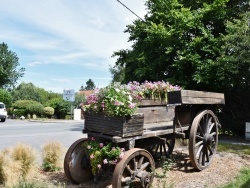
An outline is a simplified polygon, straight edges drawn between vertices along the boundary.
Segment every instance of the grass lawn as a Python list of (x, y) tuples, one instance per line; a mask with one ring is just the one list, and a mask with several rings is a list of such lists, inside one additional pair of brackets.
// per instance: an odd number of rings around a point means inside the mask
[[(250, 168), (245, 168), (247, 169), (242, 169), (240, 173), (236, 178), (236, 179), (227, 185), (219, 188), (250, 188)], [(250, 147), (249, 145), (231, 144), (219, 143), (218, 146), (218, 151), (221, 152), (229, 152), (244, 155), (250, 155)]]

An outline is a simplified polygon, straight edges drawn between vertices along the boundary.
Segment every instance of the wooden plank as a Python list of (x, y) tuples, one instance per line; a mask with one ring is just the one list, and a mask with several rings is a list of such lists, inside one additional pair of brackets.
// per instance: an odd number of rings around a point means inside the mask
[(168, 104), (225, 104), (224, 94), (223, 93), (219, 93), (202, 91), (185, 90), (182, 90), (178, 91), (168, 92)]

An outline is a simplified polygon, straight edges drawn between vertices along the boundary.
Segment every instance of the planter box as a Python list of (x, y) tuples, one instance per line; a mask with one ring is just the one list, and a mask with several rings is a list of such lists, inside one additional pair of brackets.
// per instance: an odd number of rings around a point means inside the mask
[(172, 121), (174, 117), (174, 107), (167, 107), (167, 103), (159, 100), (142, 100), (137, 111), (137, 113), (143, 113), (144, 115), (144, 124), (156, 123)]
[(224, 94), (222, 93), (207, 92), (203, 91), (184, 90), (182, 90), (178, 91), (168, 92), (168, 104), (171, 105), (192, 104), (225, 104)]
[(118, 117), (120, 116), (115, 117), (111, 117), (107, 116), (103, 113), (92, 113), (86, 112), (85, 117), (85, 130), (101, 133), (109, 135), (125, 137), (135, 136), (138, 135), (142, 135), (143, 131), (144, 117), (144, 115), (140, 113), (127, 117)]

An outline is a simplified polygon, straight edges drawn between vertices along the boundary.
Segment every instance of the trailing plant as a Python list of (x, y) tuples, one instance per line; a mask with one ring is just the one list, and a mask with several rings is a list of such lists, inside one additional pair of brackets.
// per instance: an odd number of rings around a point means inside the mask
[(96, 141), (94, 137), (93, 137), (87, 141), (83, 144), (83, 148), (84, 146), (87, 152), (88, 151), (90, 158), (90, 162), (92, 169), (92, 171), (93, 175), (97, 175), (101, 168), (104, 168), (104, 166), (116, 165), (123, 157), (125, 153), (125, 149), (117, 146), (113, 146), (113, 144), (111, 143), (104, 143)]

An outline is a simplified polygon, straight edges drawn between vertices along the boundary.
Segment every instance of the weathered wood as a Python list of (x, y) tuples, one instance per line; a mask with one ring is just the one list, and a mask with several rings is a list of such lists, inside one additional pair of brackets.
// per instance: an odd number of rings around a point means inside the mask
[(222, 93), (207, 92), (203, 91), (184, 90), (182, 90), (178, 91), (168, 92), (168, 103), (169, 105), (174, 104), (215, 104), (225, 104), (224, 94)]
[(149, 106), (162, 106), (166, 105), (166, 101), (162, 101), (158, 99), (143, 99), (138, 106), (140, 107), (138, 108), (142, 107)]
[(103, 113), (86, 113), (85, 118), (85, 130), (90, 131), (92, 131), (104, 134), (117, 136), (126, 137), (138, 135), (142, 135), (143, 131), (144, 117), (144, 115), (140, 113), (135, 114), (131, 116), (125, 117), (113, 117), (107, 116)]
[(144, 124), (153, 123), (165, 122), (173, 120), (174, 116), (174, 107), (167, 107), (166, 103), (165, 101), (150, 99), (152, 100), (142, 100), (138, 107), (137, 113), (143, 113), (144, 115)]

